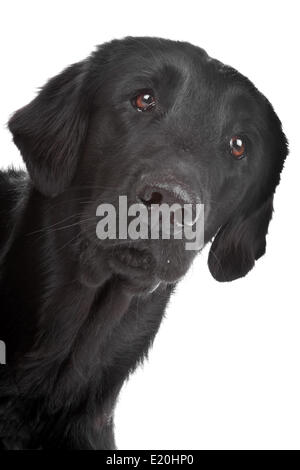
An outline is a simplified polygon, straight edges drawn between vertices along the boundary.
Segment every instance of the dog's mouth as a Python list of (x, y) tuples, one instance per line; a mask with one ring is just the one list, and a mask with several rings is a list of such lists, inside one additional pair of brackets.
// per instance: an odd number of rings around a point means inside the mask
[(150, 252), (146, 250), (133, 247), (124, 247), (120, 248), (118, 247), (114, 252), (112, 258), (113, 262), (118, 264), (122, 266), (127, 266), (128, 268), (140, 270), (144, 271), (148, 271), (150, 269), (154, 269), (156, 264), (153, 256)]
[(137, 293), (146, 293), (153, 292), (160, 285), (161, 281), (158, 277), (156, 260), (149, 250), (135, 247), (122, 246), (120, 247), (115, 247), (113, 251), (109, 254), (108, 261), (109, 266), (113, 274), (117, 276), (128, 289)]
[(193, 257), (191, 252), (184, 251), (181, 243), (174, 245), (169, 240), (146, 242), (129, 242), (131, 243), (122, 242), (104, 247), (103, 244), (94, 244), (87, 240), (79, 248), (80, 255), (81, 277), (84, 283), (95, 287), (100, 286), (103, 282), (111, 277), (115, 277), (123, 282), (125, 286), (138, 293), (152, 292), (160, 285), (172, 284), (180, 279), (187, 271)]
[(160, 282), (167, 283), (172, 283), (178, 281), (186, 272), (192, 259), (180, 251), (180, 246), (171, 248), (167, 242), (162, 249), (161, 244), (149, 247), (147, 245), (139, 246), (119, 246), (114, 248), (110, 253), (109, 260), (109, 264), (113, 271), (129, 279), (138, 280), (142, 280), (150, 285), (156, 284)]

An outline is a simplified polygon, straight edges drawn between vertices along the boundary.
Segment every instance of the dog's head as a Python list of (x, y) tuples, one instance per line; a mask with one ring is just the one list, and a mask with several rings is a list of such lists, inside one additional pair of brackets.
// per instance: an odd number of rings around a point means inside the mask
[[(149, 288), (162, 281), (174, 282), (186, 272), (196, 252), (186, 249), (185, 240), (100, 240), (96, 237), (97, 207), (101, 203), (109, 203), (118, 208), (118, 196), (127, 196), (128, 204), (140, 203), (150, 211), (154, 204), (205, 204), (204, 242), (213, 239), (208, 262), (211, 273), (218, 281), (229, 281), (245, 275), (265, 251), (265, 240), (272, 213), (273, 197), (287, 152), (287, 144), (278, 118), (269, 102), (253, 85), (250, 81), (235, 70), (211, 58), (201, 49), (186, 43), (150, 38), (128, 38), (102, 45), (86, 60), (71, 66), (59, 75), (51, 79), (31, 103), (14, 114), (9, 123), (9, 127), (22, 154), (35, 188), (46, 197), (68, 200), (80, 218), (78, 224), (81, 252), (83, 270), (97, 264), (97, 250), (104, 254), (113, 273), (126, 279), (144, 279)], [(74, 206), (75, 194), (82, 205)]]

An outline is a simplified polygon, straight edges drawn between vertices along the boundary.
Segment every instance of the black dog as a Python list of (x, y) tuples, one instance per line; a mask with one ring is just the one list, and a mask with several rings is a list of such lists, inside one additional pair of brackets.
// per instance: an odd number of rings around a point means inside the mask
[(3, 449), (114, 449), (113, 420), (114, 407), (123, 382), (145, 356), (158, 329), (167, 303), (176, 283), (187, 272), (196, 252), (186, 250), (184, 240), (99, 240), (95, 234), (97, 206), (102, 202), (118, 205), (118, 196), (126, 194), (129, 204), (139, 201), (150, 208), (153, 204), (200, 201), (205, 204), (205, 243), (213, 239), (208, 262), (211, 273), (219, 281), (230, 281), (245, 275), (265, 252), (265, 239), (272, 214), (272, 201), (287, 152), (287, 144), (279, 121), (270, 104), (246, 78), (233, 69), (209, 57), (204, 50), (185, 43), (149, 38), (129, 38), (100, 46), (88, 59), (73, 65), (49, 81), (33, 101), (12, 116), (9, 127), (26, 163), (28, 174), (11, 170), (0, 173), (0, 264), (0, 339), (6, 342), (7, 366), (0, 366), (0, 442)]

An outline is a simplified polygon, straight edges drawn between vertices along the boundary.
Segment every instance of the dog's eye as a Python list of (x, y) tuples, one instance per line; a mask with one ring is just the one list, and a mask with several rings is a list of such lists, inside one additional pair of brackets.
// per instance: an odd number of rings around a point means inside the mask
[(156, 103), (155, 97), (150, 93), (152, 92), (142, 92), (134, 97), (132, 100), (132, 104), (134, 108), (138, 111), (144, 112), (145, 111), (149, 111), (153, 109)]
[(244, 142), (242, 138), (238, 136), (235, 136), (231, 138), (230, 143), (230, 147), (231, 153), (235, 158), (240, 159), (244, 157), (245, 156), (246, 148), (245, 142)]

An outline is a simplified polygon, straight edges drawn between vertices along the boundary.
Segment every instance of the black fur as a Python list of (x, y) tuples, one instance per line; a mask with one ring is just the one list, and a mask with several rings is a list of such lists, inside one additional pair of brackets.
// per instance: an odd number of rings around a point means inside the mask
[[(99, 241), (95, 236), (96, 208), (101, 201), (117, 204), (118, 195), (127, 195), (129, 204), (135, 202), (140, 180), (145, 173), (155, 179), (172, 178), (179, 181), (206, 206), (205, 241), (213, 240), (208, 262), (211, 273), (218, 281), (230, 281), (245, 275), (265, 251), (265, 240), (272, 213), (273, 197), (287, 151), (287, 146), (280, 122), (269, 103), (247, 79), (234, 70), (209, 57), (203, 50), (189, 44), (151, 38), (129, 38), (100, 46), (86, 61), (73, 65), (48, 82), (32, 102), (15, 113), (9, 121), (9, 127), (26, 163), (28, 174), (11, 170), (0, 172), (0, 309), (0, 339), (6, 341), (8, 364), (0, 367), (0, 442), (3, 449), (110, 449), (115, 447), (113, 432), (113, 413), (117, 397), (124, 381), (146, 355), (160, 324), (167, 302), (177, 282), (186, 272), (196, 252), (186, 251), (182, 240)], [(132, 105), (132, 98), (141, 90), (153, 90), (158, 105), (150, 112), (137, 112)], [(242, 135), (248, 146), (245, 158), (237, 161), (230, 152), (229, 141), (235, 135)]]

